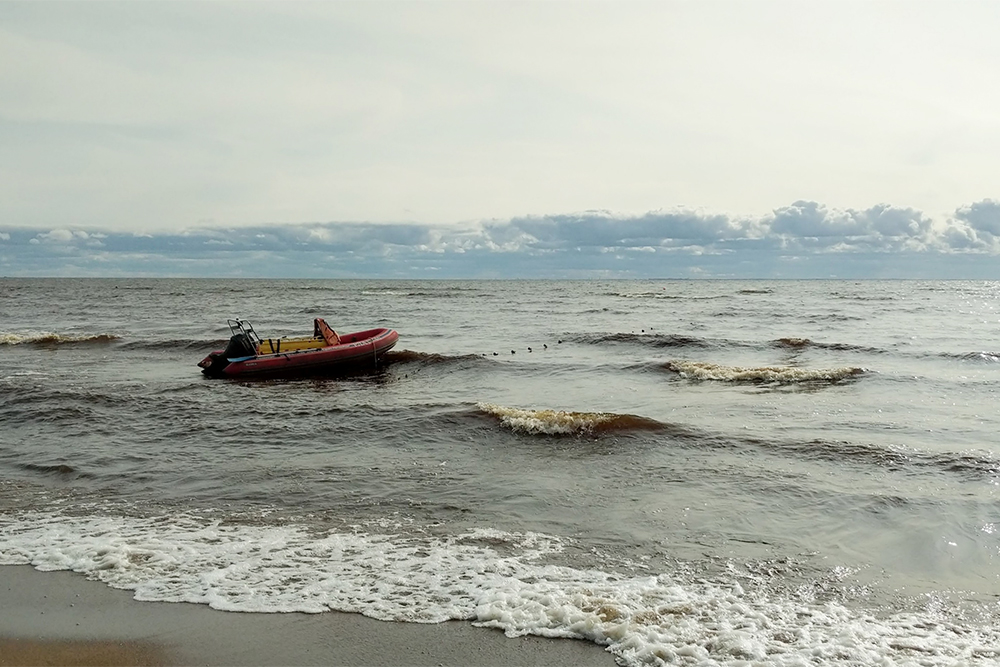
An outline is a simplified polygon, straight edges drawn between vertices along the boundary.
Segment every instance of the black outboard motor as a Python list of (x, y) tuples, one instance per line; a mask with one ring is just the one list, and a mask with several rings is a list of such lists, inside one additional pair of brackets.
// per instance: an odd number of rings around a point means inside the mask
[(231, 359), (256, 356), (256, 349), (248, 334), (240, 332), (232, 336), (225, 350), (221, 353), (212, 353), (198, 365), (202, 367), (204, 374), (215, 377), (221, 376), (224, 368), (229, 365)]
[(222, 356), (227, 359), (238, 358), (256, 355), (256, 349), (247, 334), (243, 333), (238, 333), (232, 336)]

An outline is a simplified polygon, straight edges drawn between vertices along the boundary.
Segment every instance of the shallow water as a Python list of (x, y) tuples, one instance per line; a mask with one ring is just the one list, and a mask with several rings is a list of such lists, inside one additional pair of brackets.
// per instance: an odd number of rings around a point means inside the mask
[[(624, 664), (870, 664), (993, 664), (998, 658), (998, 425), (1000, 284), (976, 282), (712, 281), (327, 281), (105, 280), (0, 280), (0, 562), (81, 571), (150, 600), (186, 600), (239, 611), (353, 611), (401, 623), (464, 619), (518, 633), (579, 637), (606, 645)], [(400, 331), (400, 342), (379, 371), (356, 377), (246, 382), (205, 379), (194, 364), (227, 342), (226, 317), (247, 316), (267, 336), (307, 334), (318, 315), (343, 332), (387, 325)]]

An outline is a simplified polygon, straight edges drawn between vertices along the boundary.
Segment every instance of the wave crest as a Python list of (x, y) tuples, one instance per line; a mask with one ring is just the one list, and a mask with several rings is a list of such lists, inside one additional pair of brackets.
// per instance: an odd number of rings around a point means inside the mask
[(501, 425), (519, 433), (538, 435), (575, 435), (638, 430), (659, 430), (665, 428), (664, 424), (655, 420), (635, 415), (600, 412), (580, 412), (545, 409), (535, 410), (508, 407), (487, 403), (478, 403), (477, 408), (485, 414), (498, 420)]
[(74, 335), (49, 332), (18, 333), (6, 332), (0, 332), (0, 345), (27, 345), (50, 346), (65, 344), (79, 344), (83, 343), (108, 344), (120, 339), (120, 337), (112, 334), (88, 334)]
[(785, 384), (816, 382), (838, 382), (854, 378), (865, 373), (865, 369), (854, 367), (846, 367), (822, 369), (809, 369), (793, 367), (746, 367), (728, 366), (710, 363), (685, 361), (670, 361), (663, 365), (668, 370), (672, 371), (687, 379), (707, 381), (717, 381), (739, 383), (762, 383)]
[(956, 355), (945, 354), (945, 358), (957, 358), (963, 361), (995, 363), (1000, 362), (1000, 353), (985, 351), (976, 352)]
[(788, 337), (780, 338), (772, 342), (774, 346), (783, 348), (802, 349), (811, 347), (821, 349), (837, 351), (860, 352), (876, 354), (882, 354), (884, 350), (877, 348), (856, 345), (843, 343), (830, 343), (814, 341), (808, 338)]
[(409, 350), (393, 350), (386, 353), (381, 359), (383, 363), (388, 365), (403, 364), (414, 364), (423, 367), (453, 364), (476, 363), (481, 363), (485, 360), (482, 356), (473, 354), (457, 355), (449, 355)]
[(672, 334), (654, 334), (651, 329), (649, 333), (643, 332), (639, 334), (634, 333), (595, 333), (572, 335), (567, 336), (565, 340), (586, 344), (624, 343), (641, 345), (658, 348), (686, 347), (707, 348), (717, 346), (707, 339), (698, 337)]

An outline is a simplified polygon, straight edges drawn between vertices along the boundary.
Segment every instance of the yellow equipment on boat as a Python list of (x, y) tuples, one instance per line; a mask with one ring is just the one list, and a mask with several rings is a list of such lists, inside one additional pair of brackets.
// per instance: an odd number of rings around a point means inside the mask
[(262, 339), (256, 353), (260, 355), (267, 354), (272, 354), (282, 352), (290, 352), (308, 349), (316, 349), (329, 346), (327, 342), (323, 337), (301, 337), (297, 338)]

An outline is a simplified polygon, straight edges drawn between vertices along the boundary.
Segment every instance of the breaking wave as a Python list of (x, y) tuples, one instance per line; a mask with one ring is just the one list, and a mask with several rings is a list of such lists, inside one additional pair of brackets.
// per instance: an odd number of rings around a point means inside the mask
[[(317, 534), (299, 525), (255, 526), (229, 523), (191, 515), (152, 517), (51, 516), (27, 511), (16, 516), (0, 515), (0, 565), (31, 565), (42, 571), (71, 570), (115, 588), (130, 590), (138, 601), (201, 603), (222, 611), (269, 613), (344, 611), (393, 622), (438, 623), (456, 619), (503, 631), (509, 637), (529, 635), (583, 639), (606, 647), (617, 663), (630, 667), (680, 664), (693, 666), (902, 665), (986, 667), (997, 663), (1000, 641), (993, 612), (973, 627), (948, 621), (939, 610), (873, 613), (818, 596), (812, 586), (790, 593), (776, 593), (767, 587), (769, 574), (736, 568), (713, 578), (694, 577), (681, 570), (633, 575), (549, 563), (574, 543), (553, 536), (479, 528), (448, 538), (403, 538), (392, 535), (333, 531)], [(829, 579), (815, 584), (836, 587), (841, 573), (832, 572)]]
[(501, 425), (517, 433), (536, 435), (573, 435), (644, 430), (660, 430), (666, 428), (665, 424), (642, 416), (601, 412), (583, 412), (552, 410), (534, 410), (508, 407), (487, 403), (478, 403), (476, 408), (485, 414), (498, 420)]
[(822, 369), (809, 369), (783, 366), (749, 367), (728, 366), (702, 362), (680, 361), (668, 361), (663, 367), (687, 379), (703, 381), (716, 381), (736, 383), (761, 383), (784, 384), (819, 382), (838, 382), (851, 379), (866, 373), (865, 369), (854, 367), (846, 367)]
[(0, 332), (0, 345), (26, 345), (49, 346), (68, 344), (108, 344), (120, 339), (120, 337), (112, 334), (88, 334), (76, 335), (47, 332), (17, 333)]

